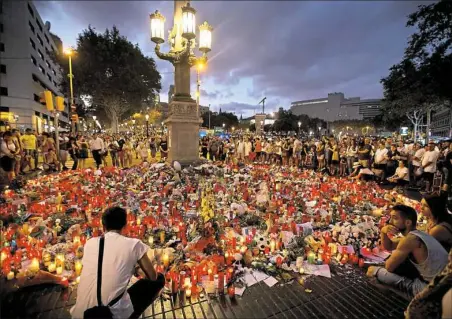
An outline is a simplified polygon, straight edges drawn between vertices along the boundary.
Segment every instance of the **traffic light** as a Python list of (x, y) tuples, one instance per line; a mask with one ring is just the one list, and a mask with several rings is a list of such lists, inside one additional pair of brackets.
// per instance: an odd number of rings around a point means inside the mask
[(48, 111), (54, 111), (53, 96), (52, 92), (48, 90), (47, 90), (43, 92), (43, 97), (42, 94), (40, 99), (41, 103), (45, 103), (46, 107)]
[(63, 97), (59, 96), (58, 95), (55, 99), (56, 103), (56, 107), (57, 111), (62, 112), (65, 110), (64, 99)]
[(71, 117), (72, 122), (77, 123), (78, 123), (79, 119), (77, 114), (72, 114)]

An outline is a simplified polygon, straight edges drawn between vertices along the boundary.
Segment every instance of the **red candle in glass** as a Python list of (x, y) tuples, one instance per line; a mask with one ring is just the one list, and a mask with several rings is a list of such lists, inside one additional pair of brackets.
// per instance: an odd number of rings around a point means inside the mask
[(224, 292), (224, 272), (219, 272), (218, 275), (218, 281), (219, 279), (218, 288), (218, 292), (221, 294), (225, 293)]
[(228, 294), (230, 298), (233, 298), (235, 295), (235, 287), (236, 286), (232, 285), (228, 287)]
[(364, 266), (364, 258), (359, 258), (358, 264), (360, 268), (363, 268)]

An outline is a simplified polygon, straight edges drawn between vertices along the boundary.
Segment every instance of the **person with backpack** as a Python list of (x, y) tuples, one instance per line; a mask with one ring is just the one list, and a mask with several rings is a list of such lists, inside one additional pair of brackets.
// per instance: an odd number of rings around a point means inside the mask
[[(72, 318), (137, 318), (151, 305), (165, 285), (165, 280), (163, 274), (157, 274), (148, 253), (150, 248), (139, 239), (124, 237), (121, 233), (127, 223), (127, 214), (125, 209), (116, 206), (107, 209), (101, 217), (105, 232), (103, 236), (90, 238), (84, 246), (84, 255), (82, 261), (83, 268), (80, 277), (80, 283), (78, 287), (76, 304), (71, 310)], [(128, 286), (136, 269), (137, 263), (146, 278), (140, 279), (129, 288)]]

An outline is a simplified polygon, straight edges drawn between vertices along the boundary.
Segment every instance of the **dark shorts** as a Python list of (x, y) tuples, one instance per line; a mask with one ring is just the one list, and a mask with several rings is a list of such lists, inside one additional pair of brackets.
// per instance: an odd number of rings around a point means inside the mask
[(8, 156), (2, 156), (4, 157), (0, 158), (0, 165), (2, 169), (6, 172), (10, 172), (14, 170), (13, 169), (15, 164), (15, 159)]
[(339, 161), (337, 160), (333, 160), (332, 159), (331, 164), (335, 165), (339, 164)]

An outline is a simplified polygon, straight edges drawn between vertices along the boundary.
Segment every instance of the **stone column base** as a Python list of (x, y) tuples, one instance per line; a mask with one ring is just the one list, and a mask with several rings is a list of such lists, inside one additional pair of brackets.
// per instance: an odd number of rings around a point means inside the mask
[(202, 121), (197, 115), (197, 107), (195, 101), (178, 101), (172, 100), (169, 105), (169, 117), (164, 122), (168, 129), (168, 162), (178, 161), (182, 165), (186, 165), (195, 164), (200, 162), (199, 151), (199, 128)]

